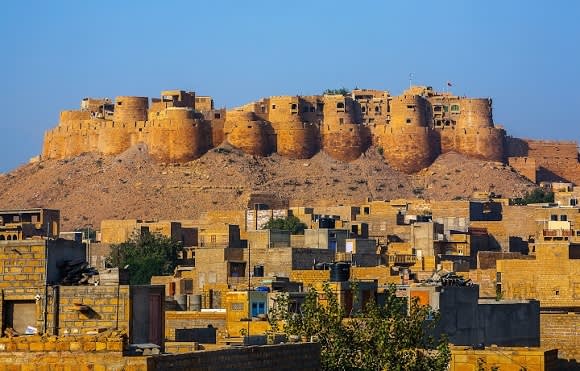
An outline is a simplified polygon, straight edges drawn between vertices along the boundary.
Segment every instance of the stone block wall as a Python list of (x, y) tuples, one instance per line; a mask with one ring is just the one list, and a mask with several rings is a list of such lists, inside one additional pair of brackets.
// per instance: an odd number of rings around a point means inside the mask
[(551, 371), (556, 370), (556, 351), (542, 348), (525, 348), (487, 347), (484, 349), (478, 350), (462, 347), (451, 347), (451, 354), (450, 371), (466, 371), (479, 370), (478, 361), (482, 363), (482, 367), (489, 370), (496, 366), (499, 370), (506, 371), (534, 370)]
[(558, 349), (558, 358), (572, 360), (580, 361), (580, 312), (546, 311), (541, 311), (540, 316), (541, 342), (541, 346), (545, 348), (553, 348)]
[(316, 343), (304, 343), (302, 344), (286, 344), (266, 346), (260, 346), (242, 347), (177, 355), (166, 355), (150, 357), (147, 361), (147, 370), (193, 369), (214, 370), (234, 369), (243, 370), (294, 370), (298, 367), (302, 370), (320, 370), (320, 346)]
[(165, 317), (165, 336), (167, 340), (175, 341), (175, 330), (178, 329), (204, 328), (210, 325), (218, 330), (218, 337), (223, 336), (226, 326), (226, 312), (221, 312), (217, 313), (209, 312), (181, 311), (167, 311)]
[[(59, 309), (59, 318), (58, 320), (59, 334), (85, 334), (89, 331), (101, 328), (117, 328), (125, 331), (129, 331), (130, 321), (130, 310), (129, 285), (121, 285), (119, 286), (61, 286), (58, 293)], [(81, 306), (87, 307), (87, 310), (80, 310)]]
[(540, 301), (543, 309), (547, 308), (578, 307), (580, 303), (580, 259), (568, 259), (568, 242), (547, 243), (537, 246), (536, 260), (497, 260), (497, 270), (501, 275), (502, 292), (505, 298), (521, 299), (534, 298)]

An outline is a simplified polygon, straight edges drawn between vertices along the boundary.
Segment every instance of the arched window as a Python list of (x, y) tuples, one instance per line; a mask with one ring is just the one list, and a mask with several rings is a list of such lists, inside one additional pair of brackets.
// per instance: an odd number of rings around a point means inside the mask
[(5, 236), (4, 235), (0, 235), (0, 241), (1, 241), (5, 240)]
[(13, 235), (13, 239), (12, 237), (13, 240), (18, 240), (18, 239), (17, 235)]
[(362, 105), (361, 110), (364, 114), (366, 112), (366, 108), (367, 107), (363, 106)]
[(380, 107), (379, 106), (375, 106), (375, 112), (380, 112)]
[(12, 239), (10, 234), (9, 236), (8, 234), (7, 239), (7, 240), (11, 240)]

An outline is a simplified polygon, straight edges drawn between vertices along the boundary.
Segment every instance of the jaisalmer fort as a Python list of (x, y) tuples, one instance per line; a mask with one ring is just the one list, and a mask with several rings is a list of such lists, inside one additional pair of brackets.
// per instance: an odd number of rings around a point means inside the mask
[(535, 190), (521, 197), (504, 197), (493, 192), (475, 191), (466, 199), (431, 200), (423, 197), (383, 200), (369, 197), (349, 204), (282, 204), (258, 197), (250, 198), (245, 208), (226, 210), (204, 209), (197, 218), (144, 219), (139, 216), (98, 220), (63, 231), (60, 225), (66, 212), (46, 204), (0, 210), (0, 321), (0, 370), (233, 370), (350, 369), (397, 370), (579, 370), (580, 351), (580, 173), (577, 142), (531, 140), (509, 136), (503, 127), (494, 123), (491, 99), (458, 96), (426, 86), (411, 86), (398, 96), (383, 90), (356, 89), (309, 96), (271, 96), (231, 109), (215, 109), (213, 98), (182, 90), (163, 90), (159, 98), (127, 96), (82, 99), (79, 109), (62, 111), (57, 125), (45, 133), (42, 152), (33, 165), (64, 164), (86, 153), (114, 157), (142, 145), (154, 162), (179, 165), (204, 157), (209, 150), (238, 151), (257, 158), (277, 155), (302, 162), (322, 152), (337, 162), (351, 163), (370, 151), (379, 152), (387, 165), (407, 175), (420, 172), (448, 152), (509, 168)]

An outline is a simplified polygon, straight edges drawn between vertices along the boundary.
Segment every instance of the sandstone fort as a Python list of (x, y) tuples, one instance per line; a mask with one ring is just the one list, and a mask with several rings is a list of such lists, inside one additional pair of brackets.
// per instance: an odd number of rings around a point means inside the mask
[(162, 91), (160, 98), (120, 96), (113, 101), (106, 99), (83, 98), (80, 109), (61, 111), (59, 125), (45, 133), (42, 159), (71, 158), (85, 152), (96, 152), (108, 155), (119, 154), (138, 142), (146, 144), (152, 157), (160, 161), (183, 162), (195, 159), (225, 141), (251, 155), (264, 156), (275, 153), (294, 159), (306, 159), (321, 151), (340, 161), (354, 161), (371, 146), (376, 146), (383, 154), (386, 162), (395, 169), (408, 173), (416, 172), (428, 166), (441, 154), (451, 151), (485, 160), (506, 162), (533, 181), (546, 180), (562, 180), (578, 182), (578, 153), (576, 143), (517, 139), (506, 135), (504, 128), (494, 123), (492, 112), (492, 99), (486, 98), (459, 97), (448, 92), (437, 92), (430, 87), (413, 86), (398, 96), (391, 95), (388, 91), (355, 89), (348, 95), (277, 96), (261, 99), (233, 109), (215, 109), (213, 98), (179, 90)]

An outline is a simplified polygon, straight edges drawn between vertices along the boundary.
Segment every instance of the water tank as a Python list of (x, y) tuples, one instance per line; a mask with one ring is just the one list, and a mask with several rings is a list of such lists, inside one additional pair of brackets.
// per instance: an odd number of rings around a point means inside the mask
[(270, 292), (270, 288), (266, 286), (257, 286), (255, 290), (259, 292)]
[(253, 273), (254, 277), (264, 277), (264, 266), (262, 265), (255, 265), (253, 269)]
[(196, 295), (189, 295), (189, 308), (187, 308), (191, 311), (201, 311), (202, 303), (202, 296), (198, 294)]
[(330, 270), (330, 281), (333, 282), (341, 282), (348, 281), (350, 277), (350, 264), (348, 263), (342, 262), (338, 262), (331, 265)]

